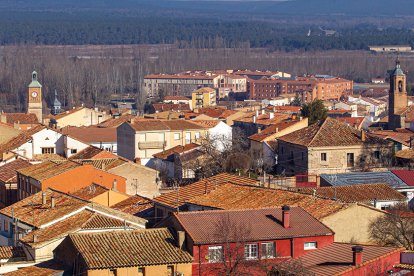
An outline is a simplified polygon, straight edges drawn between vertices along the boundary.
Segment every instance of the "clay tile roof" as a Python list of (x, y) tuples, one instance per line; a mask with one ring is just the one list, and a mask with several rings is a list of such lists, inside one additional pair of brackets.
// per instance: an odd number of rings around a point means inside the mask
[(155, 229), (128, 231), (118, 231), (94, 233), (73, 234), (69, 236), (70, 240), (84, 261), (88, 269), (98, 269), (140, 266), (157, 265), (183, 263), (192, 263), (193, 259), (191, 255), (185, 251), (180, 249), (175, 245), (174, 238), (168, 229), (164, 228)]
[[(352, 266), (353, 258), (352, 248), (353, 244), (339, 243), (334, 243), (319, 249), (308, 253), (300, 258), (302, 264), (305, 270), (316, 275), (341, 275), (348, 271), (350, 272), (357, 267)], [(404, 249), (400, 248), (376, 246), (368, 245), (370, 246), (363, 245), (363, 261), (362, 265), (365, 265), (379, 258), (383, 258), (391, 254), (403, 251)]]
[(414, 159), (414, 150), (409, 148), (407, 149), (401, 150), (395, 153), (395, 157), (403, 159)]
[(260, 142), (264, 141), (267, 138), (272, 136), (278, 132), (283, 130), (298, 123), (298, 121), (296, 120), (287, 120), (273, 125), (271, 125), (266, 128), (259, 133), (254, 134), (248, 137), (249, 139)]
[(5, 164), (6, 165), (0, 166), (0, 181), (4, 182), (5, 183), (10, 183), (17, 182), (17, 170), (25, 168), (32, 165), (27, 161), (22, 159), (17, 159), (13, 161)]
[[(14, 217), (23, 223), (37, 227), (57, 219), (65, 215), (81, 208), (87, 205), (87, 202), (54, 190), (49, 189), (45, 191), (46, 195), (46, 205), (42, 205), (42, 192), (39, 192), (33, 195), (23, 199), (15, 203), (0, 210), (0, 213), (11, 218), (14, 211)], [(51, 209), (51, 196), (55, 197), (55, 207)]]
[(382, 130), (374, 131), (370, 132), (370, 134), (383, 139), (387, 139), (391, 140), (396, 141), (404, 145), (409, 146), (411, 137), (414, 136), (414, 132), (404, 129), (398, 129), (394, 131), (390, 130)]
[(15, 137), (14, 137), (8, 141), (0, 145), (0, 152), (7, 152), (15, 149), (19, 147), (27, 142), (32, 139), (32, 135), (40, 131), (46, 127), (42, 125), (37, 125), (21, 133)]
[(22, 258), (26, 258), (26, 255), (22, 247), (18, 246), (19, 247), (11, 246), (0, 246), (0, 259)]
[(217, 120), (193, 120), (191, 121), (201, 126), (208, 128), (212, 128), (218, 125), (221, 121)]
[(178, 104), (160, 103), (155, 103), (151, 105), (154, 107), (155, 112), (172, 111), (189, 111), (191, 110), (189, 104)]
[(348, 125), (356, 128), (360, 127), (363, 122), (365, 119), (365, 117), (337, 117), (339, 118), (334, 118), (337, 120)]
[(198, 110), (198, 114), (203, 114), (213, 118), (225, 118), (221, 116), (224, 114), (223, 113), (227, 110), (226, 109), (220, 108), (201, 108)]
[(90, 185), (80, 189), (72, 193), (72, 195), (83, 199), (85, 200), (89, 200), (108, 191), (109, 191), (109, 189), (100, 185), (94, 183)]
[(360, 185), (355, 185), (332, 187), (306, 188), (298, 188), (297, 191), (301, 193), (312, 194), (315, 192), (318, 197), (329, 199), (333, 199), (335, 198), (343, 202), (352, 203), (369, 203), (375, 200), (384, 201), (405, 201), (407, 198), (399, 192), (390, 187), (388, 184), (362, 184)]
[(235, 175), (227, 173), (222, 173), (216, 175), (179, 188), (179, 197), (177, 202), (177, 193), (174, 191), (158, 196), (153, 199), (154, 202), (174, 209), (185, 204), (189, 200), (198, 196), (203, 195), (212, 191), (221, 185), (231, 182), (232, 183), (246, 185), (257, 185), (260, 181), (253, 179), (249, 178)]
[(58, 120), (72, 114), (77, 112), (85, 108), (86, 107), (77, 107), (73, 108), (62, 113), (52, 116), (50, 117), (56, 120)]
[(12, 276), (29, 276), (27, 275), (34, 276), (60, 276), (64, 274), (65, 269), (64, 265), (57, 263), (53, 261), (48, 261), (46, 262), (30, 266), (22, 267), (17, 270), (3, 274), (3, 275)]
[(219, 209), (224, 209), (228, 210), (235, 209), (242, 209), (263, 208), (280, 206), (285, 205), (301, 207), (316, 218), (321, 219), (348, 207), (347, 205), (336, 201), (314, 197), (309, 195), (301, 194), (284, 190), (277, 190), (258, 187), (237, 185), (229, 183), (228, 184), (222, 185), (209, 193), (188, 199), (187, 203), (196, 205), (209, 207)]
[(119, 157), (118, 156), (110, 152), (93, 146), (89, 146), (83, 150), (73, 155), (69, 158), (70, 160), (89, 159), (116, 159)]
[(180, 154), (185, 153), (192, 150), (196, 149), (200, 147), (200, 145), (193, 143), (189, 143), (191, 144), (187, 144), (184, 146), (179, 145), (174, 147), (167, 150), (162, 151), (153, 155), (155, 158), (164, 159), (164, 160), (168, 158), (170, 155), (175, 154)]
[(32, 113), (3, 113), (5, 114), (1, 114), (6, 116), (6, 122), (9, 124), (13, 124), (17, 123), (24, 124), (40, 124), (36, 115)]
[(98, 127), (107, 128), (115, 128), (128, 121), (131, 120), (136, 117), (135, 115), (127, 114), (125, 115), (123, 115), (117, 118), (112, 118), (108, 119), (97, 125)]
[(88, 221), (82, 225), (82, 229), (105, 229), (118, 228), (122, 228), (130, 225), (128, 224), (124, 224), (123, 220), (113, 218), (95, 213)]
[[(278, 140), (284, 141), (292, 144), (296, 144), (308, 147), (344, 146), (360, 145), (364, 144), (357, 130), (340, 122), (339, 121), (328, 117), (322, 122), (316, 123), (306, 128), (299, 130), (278, 138)], [(371, 143), (387, 144), (388, 142), (376, 137), (371, 136), (367, 134), (365, 143)]]
[(149, 199), (141, 196), (140, 195), (136, 195), (128, 198), (110, 207), (112, 208), (132, 215), (139, 216), (141, 215), (139, 214), (150, 209), (154, 206), (153, 202)]
[(117, 132), (116, 128), (89, 127), (77, 127), (69, 126), (61, 129), (62, 134), (67, 135), (76, 139), (87, 143), (100, 142), (117, 142)]
[(174, 215), (187, 233), (191, 237), (195, 244), (208, 244), (225, 242), (223, 235), (220, 235), (220, 223), (224, 220), (229, 220), (230, 225), (235, 225), (242, 230), (244, 228), (246, 233), (240, 238), (245, 241), (252, 241), (278, 239), (283, 239), (295, 237), (299, 237), (329, 235), (335, 234), (327, 227), (300, 207), (290, 207), (290, 228), (284, 228), (282, 222), (282, 208), (278, 207), (274, 208), (249, 209), (237, 210), (217, 210), (174, 213)]
[(80, 166), (80, 164), (72, 161), (61, 162), (45, 161), (45, 162), (27, 167), (19, 170), (17, 172), (25, 176), (30, 177), (39, 181), (58, 175), (64, 172)]

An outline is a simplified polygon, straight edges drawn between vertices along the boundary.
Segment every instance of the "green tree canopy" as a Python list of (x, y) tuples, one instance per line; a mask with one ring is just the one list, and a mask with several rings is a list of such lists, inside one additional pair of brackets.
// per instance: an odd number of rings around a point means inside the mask
[(327, 115), (327, 110), (324, 105), (322, 100), (315, 100), (311, 102), (303, 104), (302, 106), (302, 110), (301, 112), (303, 116), (308, 118), (309, 120), (309, 124), (313, 124), (320, 120), (322, 120), (326, 119)]

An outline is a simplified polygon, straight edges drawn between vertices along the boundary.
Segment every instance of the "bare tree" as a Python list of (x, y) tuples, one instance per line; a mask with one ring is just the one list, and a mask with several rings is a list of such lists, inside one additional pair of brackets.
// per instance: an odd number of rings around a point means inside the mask
[(405, 204), (398, 204), (390, 208), (389, 214), (378, 218), (371, 223), (370, 228), (370, 235), (372, 240), (376, 243), (380, 245), (387, 246), (391, 246), (404, 247), (409, 250), (414, 250), (414, 212)]
[(270, 276), (308, 276), (315, 275), (305, 269), (300, 259), (290, 259), (286, 261), (285, 261), (273, 266), (271, 270), (267, 275)]

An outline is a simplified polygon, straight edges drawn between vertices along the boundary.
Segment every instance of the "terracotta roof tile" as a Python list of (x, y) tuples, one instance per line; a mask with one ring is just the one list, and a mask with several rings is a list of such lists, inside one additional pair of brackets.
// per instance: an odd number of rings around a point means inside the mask
[(395, 155), (396, 158), (407, 159), (414, 159), (414, 150), (410, 148), (402, 150), (396, 152)]
[(193, 143), (189, 143), (191, 144), (187, 144), (184, 146), (178, 145), (180, 146), (176, 146), (167, 150), (162, 151), (153, 155), (156, 158), (163, 159), (167, 159), (170, 155), (175, 154), (180, 154), (188, 152), (196, 149), (200, 147), (200, 145)]
[(29, 129), (21, 133), (15, 137), (14, 137), (8, 141), (0, 145), (0, 152), (7, 152), (15, 149), (19, 147), (32, 139), (32, 135), (47, 127), (40, 125), (36, 125), (36, 126)]
[(328, 187), (308, 188), (300, 188), (296, 189), (299, 193), (312, 194), (315, 192), (317, 197), (328, 199), (333, 199), (336, 197), (337, 200), (348, 203), (369, 203), (375, 200), (384, 201), (405, 201), (408, 199), (399, 192), (390, 187), (388, 184), (363, 184), (359, 185), (356, 185)]
[(221, 234), (220, 223), (227, 219), (230, 225), (234, 225), (241, 229), (245, 228), (246, 232), (243, 237), (239, 237), (244, 241), (252, 241), (278, 239), (285, 239), (295, 237), (320, 236), (333, 235), (334, 233), (327, 227), (300, 207), (290, 207), (290, 223), (289, 228), (284, 228), (282, 221), (282, 208), (277, 208), (272, 208), (251, 209), (235, 210), (217, 210), (193, 212), (182, 212), (173, 214), (178, 220), (181, 225), (193, 240), (195, 244), (208, 244), (225, 242), (225, 237)]
[(104, 229), (121, 228), (128, 227), (131, 225), (126, 223), (125, 223), (121, 220), (102, 215), (98, 214), (94, 214), (88, 221), (82, 225), (82, 229), (89, 229), (87, 230), (96, 229)]
[(82, 257), (88, 269), (98, 269), (122, 267), (143, 266), (182, 263), (192, 263), (193, 259), (191, 255), (185, 251), (178, 248), (173, 241), (175, 239), (168, 229), (164, 228), (155, 229), (128, 231), (118, 231), (95, 233), (83, 233), (68, 235), (71, 241)]
[[(0, 210), (0, 213), (11, 218), (14, 211), (14, 217), (23, 223), (37, 227), (60, 218), (65, 215), (81, 208), (87, 205), (87, 202), (65, 194), (49, 189), (45, 191), (46, 195), (46, 204), (42, 205), (42, 192), (39, 192), (33, 195), (23, 199), (11, 205)], [(55, 207), (51, 209), (51, 199), (52, 195), (55, 199)]]
[(260, 181), (253, 179), (234, 175), (227, 173), (223, 173), (216, 175), (196, 182), (179, 188), (178, 193), (179, 196), (177, 201), (177, 192), (173, 191), (159, 196), (154, 198), (153, 201), (155, 202), (174, 209), (185, 204), (189, 200), (198, 196), (203, 195), (212, 191), (222, 184), (230, 183), (249, 185), (257, 185)]
[(200, 125), (201, 126), (208, 128), (212, 128), (218, 125), (221, 121), (217, 120), (192, 120), (192, 122), (193, 122)]
[(70, 160), (87, 159), (116, 159), (119, 157), (118, 156), (112, 153), (107, 151), (93, 146), (89, 146), (83, 150), (69, 157)]
[(36, 115), (32, 113), (4, 113), (1, 115), (6, 116), (6, 121), (8, 124), (12, 124), (12, 125), (16, 123), (25, 124), (40, 124)]
[(189, 104), (178, 104), (160, 103), (155, 103), (151, 105), (154, 107), (155, 112), (172, 111), (189, 111), (191, 110)]
[(65, 111), (65, 112), (52, 116), (50, 117), (56, 120), (58, 120), (72, 114), (77, 112), (85, 108), (86, 107), (77, 107), (70, 109)]
[(208, 194), (197, 196), (187, 199), (187, 203), (191, 204), (219, 209), (231, 210), (232, 209), (242, 209), (265, 208), (285, 205), (301, 207), (317, 219), (323, 218), (348, 207), (346, 204), (341, 203), (331, 200), (318, 198), (308, 195), (282, 190), (271, 189), (259, 187), (237, 185), (228, 183), (217, 187)]
[(179, 100), (187, 101), (191, 101), (191, 99), (187, 97), (181, 96), (165, 96), (164, 99), (164, 101), (181, 101)]
[(367, 139), (363, 142), (357, 130), (334, 119), (328, 117), (322, 122), (316, 123), (306, 128), (299, 130), (278, 138), (279, 140), (308, 147), (342, 146), (363, 145), (363, 143), (368, 143), (389, 144), (389, 142), (383, 140), (369, 135), (369, 134), (366, 135)]
[(7, 183), (17, 182), (17, 170), (25, 168), (32, 165), (32, 164), (25, 160), (21, 159), (17, 159), (15, 160), (10, 162), (2, 166), (0, 166), (0, 181)]
[(37, 264), (36, 265), (19, 268), (18, 270), (10, 272), (4, 274), (2, 275), (13, 276), (29, 276), (27, 275), (34, 276), (60, 276), (64, 274), (65, 268), (63, 265), (56, 263), (52, 261), (48, 261), (48, 262)]
[(355, 128), (359, 128), (361, 126), (365, 119), (365, 117), (340, 117), (338, 118), (334, 118), (339, 121)]
[(45, 161), (45, 162), (27, 167), (22, 169), (18, 169), (18, 173), (22, 174), (22, 175), (30, 177), (39, 181), (58, 175), (64, 172), (80, 166), (80, 164), (72, 161), (58, 162), (49, 161)]
[(370, 134), (383, 139), (392, 140), (400, 143), (404, 145), (409, 146), (411, 137), (414, 136), (414, 132), (404, 129), (398, 129), (394, 131), (390, 130), (384, 130), (374, 131), (370, 132)]
[(0, 259), (22, 258), (26, 259), (26, 255), (22, 247), (18, 246), (19, 247), (11, 246), (0, 246)]
[(78, 127), (68, 126), (61, 129), (62, 134), (67, 135), (76, 139), (87, 143), (100, 142), (117, 142), (117, 132), (116, 128), (89, 127)]
[(143, 197), (139, 195), (135, 195), (128, 198), (110, 207), (112, 208), (132, 215), (139, 216), (140, 216), (140, 213), (144, 212), (152, 208), (153, 208), (154, 204), (153, 203), (150, 199)]
[(90, 185), (80, 189), (72, 193), (70, 193), (74, 196), (81, 198), (85, 200), (89, 200), (108, 191), (109, 191), (109, 189), (103, 186), (94, 183)]
[(289, 127), (294, 125), (300, 121), (298, 120), (287, 120), (269, 126), (260, 132), (261, 133), (254, 134), (248, 137), (250, 139), (256, 141), (261, 142), (277, 133), (278, 132), (283, 130)]
[[(338, 243), (334, 243), (319, 249), (308, 253), (303, 256), (300, 259), (305, 270), (316, 275), (341, 275), (346, 272), (354, 270), (357, 267), (352, 266), (353, 260), (352, 244)], [(379, 258), (384, 258), (390, 254), (403, 251), (405, 249), (390, 247), (373, 246), (363, 246), (363, 261), (362, 265), (365, 265)]]
[(127, 122), (137, 117), (135, 115), (127, 114), (128, 115), (123, 115), (119, 117), (115, 118), (112, 118), (108, 119), (97, 125), (98, 127), (107, 128), (115, 128), (126, 122)]

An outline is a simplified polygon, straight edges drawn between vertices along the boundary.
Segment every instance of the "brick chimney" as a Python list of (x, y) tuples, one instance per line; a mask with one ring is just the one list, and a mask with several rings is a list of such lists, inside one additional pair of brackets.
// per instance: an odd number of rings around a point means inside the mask
[(362, 264), (363, 258), (363, 247), (361, 246), (354, 246), (352, 247), (353, 257), (353, 264), (354, 266), (358, 266)]
[(46, 192), (42, 192), (42, 205), (45, 205), (47, 203), (46, 200), (47, 199)]
[(282, 208), (282, 223), (284, 228), (289, 228), (290, 226), (290, 215), (289, 210), (290, 212), (290, 207), (286, 205), (285, 204)]

